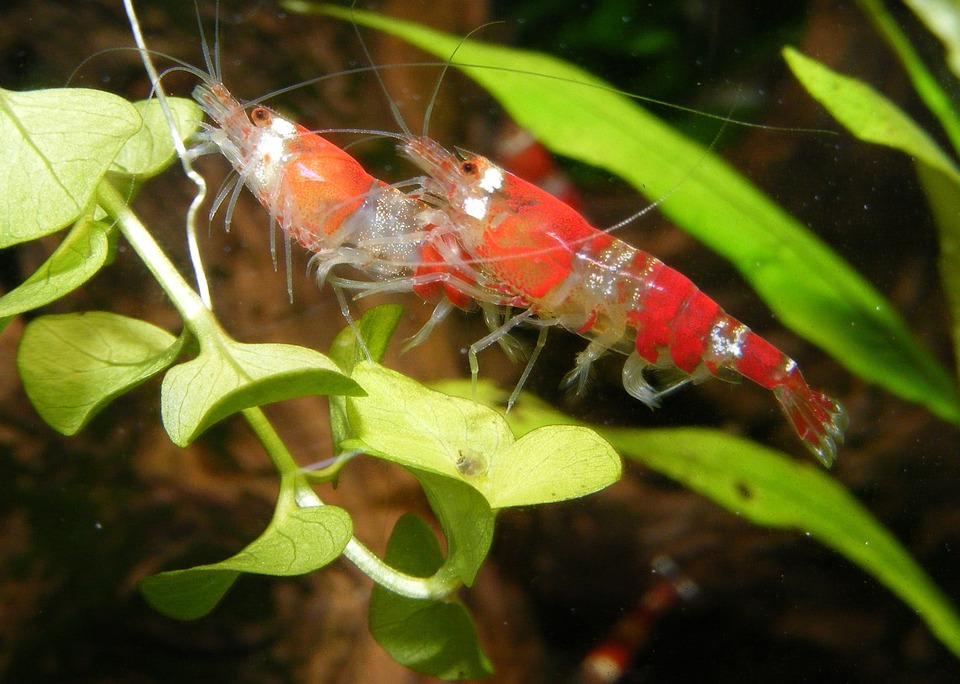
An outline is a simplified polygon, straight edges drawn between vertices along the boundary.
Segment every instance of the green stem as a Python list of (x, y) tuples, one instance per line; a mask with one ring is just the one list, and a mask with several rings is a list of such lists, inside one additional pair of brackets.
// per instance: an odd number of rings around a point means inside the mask
[[(121, 232), (149, 269), (183, 317), (187, 326), (200, 342), (201, 346), (215, 342), (223, 333), (213, 314), (173, 265), (145, 227), (127, 205), (126, 198), (105, 180), (98, 188), (98, 202), (102, 208), (117, 219)], [(299, 472), (299, 467), (273, 427), (259, 408), (250, 408), (242, 413), (263, 444), (271, 459), (281, 476)]]
[(248, 423), (263, 445), (279, 473), (283, 476), (292, 476), (298, 474), (301, 469), (275, 429), (259, 407), (244, 409), (243, 414)]
[(882, 35), (901, 61), (919, 95), (931, 112), (939, 119), (955, 150), (960, 154), (960, 120), (955, 113), (955, 106), (946, 92), (930, 73), (904, 33), (884, 7), (878, 0), (857, 0), (859, 6), (878, 31)]
[(127, 198), (105, 179), (99, 185), (97, 191), (97, 203), (110, 215), (117, 219), (120, 230), (169, 297), (184, 319), (186, 325), (202, 344), (221, 332), (212, 313), (205, 305), (193, 288), (189, 285), (127, 204)]
[(363, 572), (377, 583), (395, 593), (409, 598), (425, 600), (440, 600), (459, 588), (463, 584), (450, 566), (446, 564), (439, 569), (437, 573), (427, 578), (417, 577), (400, 572), (388, 565), (378, 557), (353, 536), (342, 553)]

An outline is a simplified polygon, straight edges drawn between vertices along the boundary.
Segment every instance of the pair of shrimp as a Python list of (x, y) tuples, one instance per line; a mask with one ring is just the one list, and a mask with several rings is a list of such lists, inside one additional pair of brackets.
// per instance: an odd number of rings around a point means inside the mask
[[(491, 332), (470, 348), (471, 371), (476, 379), (478, 352), (496, 342), (511, 352), (509, 332), (522, 322), (541, 328), (537, 345), (510, 401), (516, 397), (551, 327), (561, 326), (590, 340), (566, 381), (583, 391), (593, 362), (612, 350), (627, 356), (622, 375), (625, 390), (651, 408), (664, 394), (687, 382), (697, 383), (712, 377), (743, 376), (772, 391), (805, 446), (827, 467), (833, 462), (847, 421), (838, 402), (808, 387), (794, 361), (728, 314), (684, 276), (656, 258), (591, 225), (579, 212), (550, 194), (479, 155), (461, 159), (427, 136), (402, 135), (399, 150), (426, 174), (408, 184), (388, 185), (369, 175), (353, 157), (320, 136), (259, 105), (248, 112), (216, 78), (197, 87), (193, 95), (215, 122), (205, 133), (233, 165), (237, 173), (234, 195), (245, 183), (284, 231), (314, 253), (321, 282), (339, 265), (349, 265), (363, 274), (367, 282), (332, 276), (333, 285), (361, 292), (411, 291), (438, 306), (409, 346), (419, 343), (454, 309), (480, 306)], [(677, 380), (657, 389), (647, 380), (647, 369), (671, 369)], [(218, 205), (232, 188), (222, 190)]]

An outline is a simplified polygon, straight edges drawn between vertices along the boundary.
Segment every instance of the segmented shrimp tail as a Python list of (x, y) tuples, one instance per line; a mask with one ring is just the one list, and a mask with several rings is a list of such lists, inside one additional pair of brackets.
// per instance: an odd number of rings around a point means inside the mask
[(830, 467), (837, 458), (837, 443), (843, 443), (843, 433), (847, 426), (847, 417), (841, 406), (834, 400), (823, 393), (811, 390), (800, 377), (800, 382), (794, 387), (784, 384), (774, 388), (773, 392), (803, 443), (826, 467)]
[(843, 432), (847, 426), (847, 418), (841, 406), (825, 394), (812, 390), (807, 384), (794, 361), (786, 356), (767, 341), (743, 327), (737, 334), (739, 353), (732, 367), (746, 377), (771, 390), (779, 402), (804, 445), (827, 467), (831, 466), (837, 456), (837, 444), (843, 442)]

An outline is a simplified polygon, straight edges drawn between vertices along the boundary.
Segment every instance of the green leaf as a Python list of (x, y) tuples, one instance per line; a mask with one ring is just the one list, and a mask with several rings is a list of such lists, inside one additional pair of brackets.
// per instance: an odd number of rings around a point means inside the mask
[[(381, 360), (403, 314), (403, 308), (399, 305), (386, 304), (375, 307), (366, 312), (355, 324), (361, 335), (373, 360), (377, 362)], [(354, 327), (347, 325), (334, 339), (329, 351), (330, 358), (345, 374), (350, 374), (357, 362), (365, 358), (364, 351), (358, 343)], [(332, 440), (335, 452), (340, 449), (340, 444), (350, 437), (350, 428), (346, 413), (345, 399), (338, 396), (331, 396), (329, 402), (329, 406)], [(342, 461), (324, 474), (325, 478), (333, 478), (346, 461)]]
[(327, 357), (310, 349), (284, 344), (242, 344), (224, 337), (203, 345), (200, 353), (195, 359), (170, 369), (163, 380), (161, 408), (163, 423), (172, 441), (179, 446), (186, 446), (211, 425), (234, 413), (251, 407), (308, 395), (360, 395), (363, 391), (354, 381), (340, 373), (338, 367)]
[(901, 62), (919, 96), (930, 111), (936, 116), (950, 140), (955, 150), (960, 151), (960, 117), (957, 112), (956, 102), (932, 75), (896, 18), (887, 10), (883, 0), (856, 0), (857, 4)]
[(0, 299), (0, 329), (4, 320), (23, 312), (40, 307), (56, 300), (75, 289), (91, 278), (105, 263), (110, 252), (110, 225), (85, 217), (78, 221), (46, 262), (23, 283)]
[(455, 63), (458, 68), (485, 87), (516, 120), (553, 151), (605, 169), (629, 181), (639, 191), (660, 203), (657, 207), (686, 230), (733, 263), (786, 326), (825, 349), (856, 374), (903, 397), (924, 404), (941, 417), (960, 423), (960, 396), (948, 372), (914, 340), (897, 311), (839, 256), (711, 151), (687, 139), (591, 75), (560, 60), (541, 54), (466, 40), (409, 23), (365, 12), (288, 0), (283, 5), (296, 11), (319, 11), (389, 32), (445, 60), (455, 53)]
[(101, 91), (77, 89), (56, 89), (19, 93), (0, 89), (0, 203), (5, 208), (0, 214), (0, 248), (42, 237), (76, 221), (89, 207), (94, 190), (125, 143), (141, 127), (141, 119), (135, 107), (121, 98)]
[(465, 585), (471, 586), (490, 548), (494, 530), (494, 513), (482, 494), (467, 484), (451, 478), (411, 469), (423, 488), (433, 511), (442, 526), (448, 547), (447, 563), (452, 566)]
[(17, 365), (28, 397), (42, 418), (57, 431), (67, 435), (75, 434), (111, 400), (143, 382), (172, 363), (181, 349), (182, 340), (146, 322), (104, 312), (90, 312), (75, 314), (43, 316), (29, 323), (23, 333), (17, 355)]
[(339, 557), (352, 535), (352, 524), (349, 514), (341, 508), (330, 506), (298, 508), (291, 494), (281, 496), (273, 520), (262, 535), (238, 554), (222, 562), (162, 573), (145, 578), (137, 584), (145, 599), (157, 610), (175, 619), (192, 620), (208, 614), (222, 598), (241, 573), (281, 576), (301, 575), (323, 567)]
[(960, 171), (949, 157), (926, 132), (889, 100), (861, 81), (838, 74), (820, 63), (790, 48), (784, 48), (784, 56), (794, 73), (811, 95), (857, 138), (901, 151), (915, 159), (918, 173), (936, 219), (940, 236), (940, 270), (953, 315), (954, 348), (960, 365), (960, 257), (960, 221), (957, 217), (958, 202), (956, 198), (960, 195)]
[(956, 182), (960, 182), (960, 172), (950, 158), (926, 132), (892, 102), (866, 83), (837, 73), (816, 60), (806, 56), (791, 47), (783, 49), (784, 57), (794, 74), (811, 96), (819, 102), (843, 125), (859, 139), (899, 150), (942, 172)]
[(941, 280), (950, 306), (952, 325), (952, 335), (957, 369), (960, 374), (960, 188), (952, 178), (928, 166), (918, 163), (916, 166), (919, 179), (926, 194), (939, 231), (940, 246), (939, 265)]
[[(170, 136), (169, 126), (157, 99), (133, 103), (143, 119), (143, 126), (122, 148), (109, 171), (143, 179), (154, 176), (167, 167), (176, 158), (176, 151)], [(185, 140), (198, 131), (203, 118), (203, 113), (194, 101), (181, 98), (167, 98), (181, 140)]]
[[(952, 652), (960, 657), (960, 619), (949, 601), (899, 543), (843, 486), (819, 469), (749, 441), (717, 431), (700, 429), (662, 429), (650, 430), (597, 428), (623, 455), (677, 481), (747, 520), (765, 526), (798, 530), (835, 550), (876, 578), (909, 605)], [(544, 425), (577, 422), (523, 393), (506, 418), (515, 431), (520, 435)], [(503, 401), (505, 394), (484, 381), (477, 390), (478, 398), (486, 402)], [(443, 390), (465, 395), (471, 392), (470, 382), (442, 383)]]
[[(381, 361), (388, 345), (403, 315), (403, 307), (395, 304), (387, 304), (374, 307), (366, 312), (360, 320), (355, 322), (356, 329), (360, 332), (373, 361), (377, 362)], [(354, 327), (347, 325), (336, 337), (330, 347), (329, 356), (345, 373), (350, 373), (357, 362), (367, 358), (362, 347), (357, 342)]]
[[(493, 667), (479, 645), (475, 628), (466, 609), (459, 601), (449, 600), (444, 602), (408, 599), (375, 585), (370, 603), (369, 622), (372, 636), (397, 662), (415, 671), (448, 680), (487, 677), (493, 674)], [(388, 543), (386, 562), (399, 570), (416, 576), (429, 577), (442, 566), (443, 558), (435, 537), (425, 523), (411, 513), (400, 518)]]
[(955, 76), (960, 77), (960, 5), (954, 0), (904, 0), (906, 4), (938, 39), (942, 42), (946, 51), (946, 62)]
[(955, 655), (960, 656), (960, 619), (947, 598), (895, 538), (841, 485), (824, 472), (810, 465), (789, 460), (784, 455), (743, 439), (714, 431), (694, 429), (648, 431), (623, 430), (603, 432), (626, 455), (700, 493), (750, 521), (767, 526), (797, 529), (838, 552), (873, 576), (911, 606), (935, 634)]
[(497, 412), (473, 401), (444, 395), (426, 388), (404, 376), (374, 364), (363, 362), (356, 366), (353, 376), (367, 391), (367, 397), (347, 399), (348, 417), (357, 439), (345, 442), (345, 448), (357, 448), (404, 466), (463, 481), (481, 492), (493, 509), (553, 502), (579, 497), (602, 489), (620, 478), (622, 465), (616, 453), (592, 431), (579, 427), (546, 427), (516, 441), (507, 424)]

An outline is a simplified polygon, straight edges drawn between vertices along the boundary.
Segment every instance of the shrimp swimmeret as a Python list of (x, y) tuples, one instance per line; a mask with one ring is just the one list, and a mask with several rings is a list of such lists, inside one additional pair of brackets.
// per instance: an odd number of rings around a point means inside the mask
[(400, 150), (427, 174), (423, 182), (426, 192), (442, 206), (449, 221), (456, 225), (460, 249), (470, 259), (449, 263), (449, 286), (471, 281), (463, 263), (501, 286), (500, 299), (487, 301), (524, 309), (483, 339), (486, 345), (496, 341), (517, 323), (528, 320), (544, 329), (558, 324), (590, 340), (567, 379), (583, 389), (592, 363), (610, 350), (628, 355), (622, 374), (626, 391), (649, 406), (656, 406), (666, 389), (656, 390), (643, 375), (646, 368), (675, 369), (683, 373), (680, 383), (702, 381), (712, 376), (738, 374), (772, 390), (805, 446), (828, 466), (836, 459), (836, 444), (842, 441), (847, 418), (837, 401), (809, 388), (795, 362), (728, 314), (684, 276), (654, 257), (590, 225), (579, 213), (556, 198), (478, 155), (462, 160), (427, 137), (408, 140)]

